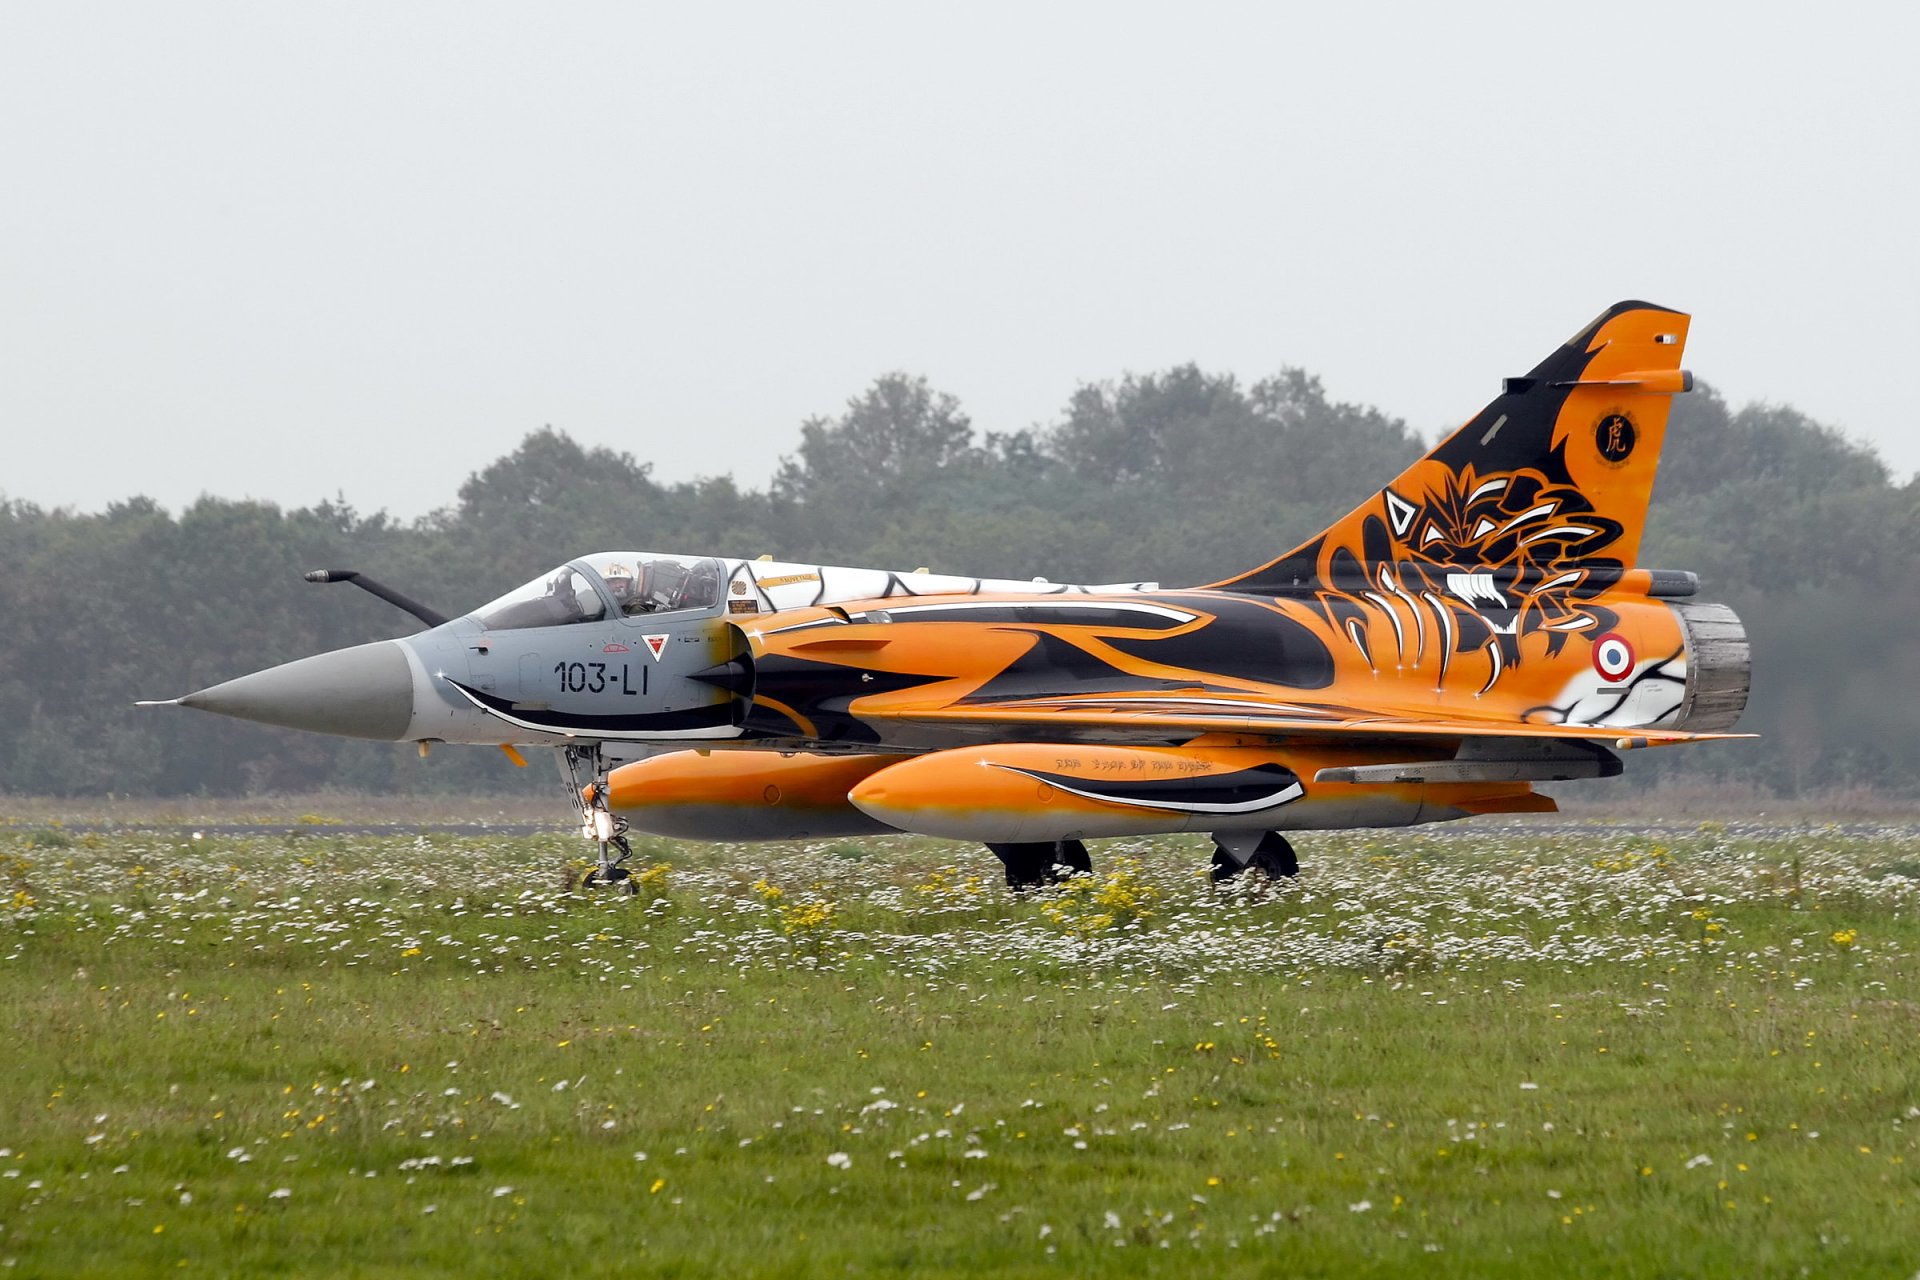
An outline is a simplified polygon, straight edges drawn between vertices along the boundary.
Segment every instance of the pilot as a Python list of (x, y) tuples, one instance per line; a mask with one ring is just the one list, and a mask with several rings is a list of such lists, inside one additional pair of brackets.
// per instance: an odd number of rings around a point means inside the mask
[(644, 611), (644, 606), (640, 598), (637, 581), (631, 567), (618, 561), (608, 565), (603, 573), (603, 577), (616, 600), (622, 613), (626, 615), (633, 615)]

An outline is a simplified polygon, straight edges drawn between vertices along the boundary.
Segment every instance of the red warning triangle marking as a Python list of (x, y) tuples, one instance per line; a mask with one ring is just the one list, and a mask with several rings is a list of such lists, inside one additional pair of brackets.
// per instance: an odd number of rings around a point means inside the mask
[(642, 636), (643, 642), (656, 661), (660, 660), (663, 654), (664, 648), (670, 637), (664, 634), (648, 634)]

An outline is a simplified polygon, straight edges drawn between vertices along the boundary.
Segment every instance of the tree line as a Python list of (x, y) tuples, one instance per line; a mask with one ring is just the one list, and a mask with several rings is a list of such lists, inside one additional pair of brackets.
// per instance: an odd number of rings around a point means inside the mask
[[(1366, 406), (1330, 401), (1318, 379), (1295, 368), (1252, 383), (1190, 365), (1079, 386), (1052, 423), (1008, 433), (978, 432), (958, 400), (905, 373), (879, 377), (835, 415), (802, 422), (797, 445), (765, 490), (743, 489), (725, 475), (663, 485), (632, 453), (586, 446), (549, 427), (467, 477), (454, 505), (412, 522), (357, 511), (345, 497), (288, 511), (270, 503), (203, 497), (177, 515), (141, 496), (86, 514), (0, 498), (0, 790), (24, 794), (226, 795), (322, 789), (467, 791), (555, 786), (551, 769), (514, 770), (498, 752), (443, 750), (422, 762), (411, 747), (332, 740), (183, 712), (136, 711), (135, 698), (175, 696), (282, 660), (412, 630), (411, 620), (356, 590), (302, 584), (299, 574), (314, 567), (357, 567), (450, 614), (469, 609), (568, 557), (597, 549), (633, 548), (1085, 582), (1156, 579), (1170, 586), (1212, 581), (1295, 545), (1365, 498), (1428, 447), (1404, 422)], [(1639, 781), (1674, 774), (1745, 781), (1784, 794), (1852, 784), (1908, 792), (1920, 760), (1920, 713), (1906, 693), (1917, 625), (1912, 540), (1920, 480), (1899, 484), (1874, 452), (1788, 406), (1729, 403), (1706, 385), (1676, 400), (1641, 562), (1699, 572), (1705, 597), (1734, 605), (1753, 637), (1755, 692), (1741, 728), (1765, 735), (1760, 742), (1652, 753), (1631, 771)]]

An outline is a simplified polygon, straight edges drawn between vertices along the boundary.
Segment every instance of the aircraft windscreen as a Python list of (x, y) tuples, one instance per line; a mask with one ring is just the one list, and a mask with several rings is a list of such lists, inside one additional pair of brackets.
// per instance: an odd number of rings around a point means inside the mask
[(677, 556), (640, 552), (606, 552), (582, 558), (606, 585), (624, 615), (631, 616), (716, 607), (721, 599), (725, 570), (719, 559)]
[(475, 611), (479, 621), (490, 631), (567, 625), (601, 620), (606, 614), (605, 602), (585, 574), (569, 566), (563, 566), (537, 578)]

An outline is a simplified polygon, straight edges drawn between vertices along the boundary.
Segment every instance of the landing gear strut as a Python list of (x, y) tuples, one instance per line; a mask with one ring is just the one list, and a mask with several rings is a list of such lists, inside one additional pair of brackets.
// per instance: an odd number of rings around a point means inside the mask
[(1090, 874), (1092, 869), (1090, 857), (1084, 843), (1074, 838), (1059, 841), (992, 844), (985, 846), (1003, 863), (1008, 887), (1018, 890), (1056, 883), (1073, 874)]
[(1298, 860), (1289, 842), (1277, 832), (1227, 832), (1214, 834), (1215, 846), (1212, 861), (1211, 879), (1216, 883), (1228, 882), (1250, 870), (1257, 870), (1270, 879), (1290, 878), (1298, 874)]
[(598, 865), (581, 878), (583, 887), (616, 886), (629, 895), (638, 892), (624, 864), (633, 852), (625, 836), (629, 823), (611, 812), (608, 801), (610, 792), (609, 767), (599, 744), (563, 748), (563, 762), (571, 787), (571, 793), (581, 818), (580, 834), (599, 845)]

